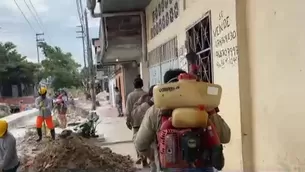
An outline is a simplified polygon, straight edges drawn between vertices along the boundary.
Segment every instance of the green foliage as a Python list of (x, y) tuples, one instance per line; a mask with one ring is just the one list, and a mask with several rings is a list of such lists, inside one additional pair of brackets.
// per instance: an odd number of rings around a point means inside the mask
[(16, 49), (16, 45), (15, 45), (11, 42), (1, 43), (0, 41), (0, 85), (7, 82), (12, 83), (17, 83), (32, 84), (36, 83), (39, 78), (38, 73), (40, 69), (40, 65), (27, 61), (25, 56), (22, 56)]
[(88, 67), (83, 67), (80, 72), (80, 73), (82, 80), (88, 80), (90, 76), (89, 73)]
[(51, 77), (53, 79), (52, 83), (52, 87), (56, 90), (60, 88), (66, 88), (77, 87), (81, 86), (81, 76), (78, 70), (78, 68), (81, 66), (72, 58), (72, 54), (63, 52), (60, 47), (53, 47), (45, 43), (41, 43), (40, 47), (43, 49), (43, 52), (46, 58), (46, 59), (41, 62), (41, 63), (43, 67), (43, 78)]
[(22, 55), (16, 50), (16, 46), (12, 42), (0, 43), (0, 91), (2, 83), (8, 83), (15, 84), (19, 83), (30, 84), (37, 84), (43, 79), (51, 77), (53, 81), (51, 86), (55, 89), (62, 88), (80, 87), (82, 85), (81, 80), (81, 75), (78, 69), (80, 65), (76, 63), (72, 57), (72, 54), (63, 52), (59, 47), (53, 47), (43, 42), (40, 46), (43, 50), (46, 59), (41, 62), (41, 64), (34, 63), (27, 61), (26, 57)]

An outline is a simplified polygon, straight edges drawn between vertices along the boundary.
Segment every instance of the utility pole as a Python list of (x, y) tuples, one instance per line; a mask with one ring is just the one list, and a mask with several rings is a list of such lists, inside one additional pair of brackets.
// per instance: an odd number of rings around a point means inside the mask
[(85, 70), (87, 65), (86, 64), (86, 53), (85, 42), (85, 38), (84, 40), (85, 36), (83, 25), (79, 25), (81, 26), (76, 26), (81, 29), (80, 31), (76, 31), (76, 33), (80, 33), (82, 35), (80, 36), (75, 37), (77, 38), (81, 38), (82, 39), (83, 53), (84, 66)]
[(92, 49), (89, 36), (88, 18), (87, 14), (87, 10), (84, 10), (85, 25), (86, 37), (87, 52), (88, 56), (88, 63), (90, 79), (91, 89), (92, 106), (92, 110), (96, 110), (96, 102), (95, 85), (95, 80), (94, 71), (93, 62), (92, 53)]
[[(86, 55), (87, 51), (86, 53), (85, 38), (84, 27), (82, 23), (80, 26), (78, 26), (76, 27), (81, 29), (82, 30), (78, 31), (75, 32), (81, 35), (76, 37), (77, 38), (81, 38), (82, 40), (83, 52), (84, 68), (83, 68), (85, 76), (90, 76), (89, 75), (89, 69), (87, 67), (87, 60), (86, 56), (88, 55)], [(86, 91), (90, 91), (90, 89), (88, 83), (89, 79), (86, 77), (84, 79), (85, 85), (85, 89)]]
[(39, 37), (45, 34), (43, 33), (36, 33), (36, 42), (37, 56), (38, 63), (40, 63), (39, 48), (39, 43), (44, 42), (44, 39)]

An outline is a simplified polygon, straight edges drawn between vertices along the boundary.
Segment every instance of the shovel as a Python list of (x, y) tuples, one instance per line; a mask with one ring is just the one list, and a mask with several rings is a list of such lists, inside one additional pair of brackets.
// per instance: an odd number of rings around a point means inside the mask
[[(48, 129), (45, 121), (44, 119), (43, 124), (43, 130), (44, 134), (46, 137), (50, 137), (50, 133), (51, 135), (49, 128)], [(42, 109), (42, 114), (44, 114), (45, 110), (46, 109)]]

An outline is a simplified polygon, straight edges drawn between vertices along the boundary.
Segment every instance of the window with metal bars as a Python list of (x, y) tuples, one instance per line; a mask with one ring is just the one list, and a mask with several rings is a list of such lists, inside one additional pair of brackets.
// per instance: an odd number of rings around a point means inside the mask
[(186, 47), (188, 52), (192, 51), (196, 53), (197, 54), (199, 59), (200, 71), (199, 71), (201, 78), (202, 81), (213, 83), (212, 57), (211, 54), (212, 50), (211, 41), (211, 26), (210, 11), (206, 16), (192, 27), (188, 29), (186, 34), (187, 38), (187, 43)]
[(169, 41), (161, 45), (148, 53), (148, 56), (149, 66), (153, 66), (154, 65), (171, 59), (176, 58), (178, 57), (177, 40), (177, 36)]

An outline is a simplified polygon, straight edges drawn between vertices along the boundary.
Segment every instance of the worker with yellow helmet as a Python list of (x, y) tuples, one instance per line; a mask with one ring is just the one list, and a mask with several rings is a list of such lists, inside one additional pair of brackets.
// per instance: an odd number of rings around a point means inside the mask
[(1, 168), (3, 172), (16, 172), (20, 164), (19, 159), (17, 154), (16, 141), (15, 137), (8, 131), (8, 124), (5, 120), (1, 119), (0, 120), (0, 158), (2, 159), (2, 163), (0, 163), (0, 170)]
[(40, 111), (39, 115), (37, 117), (36, 121), (36, 125), (38, 137), (37, 142), (41, 141), (42, 139), (42, 126), (44, 121), (50, 130), (51, 136), (54, 141), (55, 137), (55, 133), (54, 126), (52, 118), (52, 109), (53, 101), (51, 98), (47, 97), (47, 87), (43, 86), (42, 85), (39, 89), (38, 94), (39, 92), (39, 97), (37, 97), (35, 101), (36, 109), (37, 107)]

